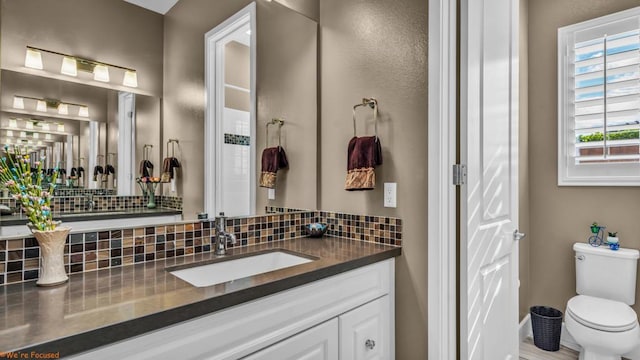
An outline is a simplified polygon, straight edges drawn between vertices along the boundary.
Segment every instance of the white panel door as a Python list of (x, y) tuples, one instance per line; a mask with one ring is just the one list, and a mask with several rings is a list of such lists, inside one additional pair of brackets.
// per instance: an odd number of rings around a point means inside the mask
[(467, 166), (467, 180), (461, 189), (460, 207), (461, 211), (460, 307), (461, 359), (487, 360), (518, 359), (518, 248), (516, 236), (518, 209), (517, 166), (518, 102), (518, 0), (462, 0), (461, 7), (461, 159)]
[(392, 359), (390, 341), (390, 317), (389, 296), (383, 296), (383, 297), (361, 306), (344, 314), (339, 317), (340, 323), (340, 360), (387, 360)]
[(336, 318), (305, 331), (264, 349), (244, 358), (244, 360), (334, 360), (338, 359), (338, 319)]

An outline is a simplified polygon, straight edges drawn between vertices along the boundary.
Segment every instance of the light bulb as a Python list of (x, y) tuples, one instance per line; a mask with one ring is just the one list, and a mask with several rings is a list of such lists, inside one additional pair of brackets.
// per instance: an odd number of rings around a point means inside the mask
[(123, 85), (125, 86), (132, 87), (136, 87), (138, 86), (137, 77), (137, 71), (127, 70), (124, 75)]
[(33, 139), (39, 139), (39, 133), (33, 133)]
[(50, 129), (49, 124), (45, 123), (43, 124), (42, 125), (42, 129), (44, 130), (48, 130)]
[(64, 103), (60, 103), (58, 107), (58, 113), (61, 115), (68, 115), (68, 105)]
[(98, 64), (97, 64), (94, 69), (94, 80), (104, 82), (108, 82), (110, 81), (108, 68), (106, 65)]
[(11, 139), (7, 138), (6, 140), (6, 144), (11, 144), (12, 143)]
[(80, 106), (78, 112), (78, 116), (83, 117), (89, 117), (89, 108), (86, 106)]
[(72, 76), (77, 76), (77, 63), (75, 59), (75, 58), (65, 56), (63, 59), (61, 69), (61, 74)]
[(52, 140), (52, 135), (50, 134), (46, 134), (45, 137), (46, 140)]
[(42, 141), (38, 141), (37, 144), (38, 146), (42, 146), (43, 144), (43, 142)]
[(15, 119), (10, 119), (9, 122), (9, 127), (16, 128), (17, 128), (17, 120)]
[(26, 121), (25, 126), (26, 129), (31, 130), (35, 127), (34, 126), (33, 122), (29, 121)]
[(20, 138), (26, 138), (26, 132), (22, 131), (21, 133), (20, 131)]
[(18, 109), (24, 109), (24, 100), (22, 97), (14, 96), (13, 104), (13, 108)]
[(47, 112), (47, 105), (45, 101), (43, 100), (37, 100), (37, 103), (36, 110), (40, 112)]
[(13, 137), (13, 132), (12, 130), (9, 130), (6, 132), (6, 136), (9, 137)]
[(64, 124), (58, 124), (57, 129), (58, 132), (64, 132), (65, 130)]
[(30, 68), (42, 70), (43, 68), (42, 56), (40, 52), (36, 50), (27, 48), (26, 52), (25, 61), (25, 66)]

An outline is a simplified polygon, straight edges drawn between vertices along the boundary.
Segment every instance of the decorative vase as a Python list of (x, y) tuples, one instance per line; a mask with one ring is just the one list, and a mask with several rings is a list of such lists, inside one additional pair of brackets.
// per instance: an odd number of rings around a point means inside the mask
[(39, 286), (52, 286), (64, 283), (68, 280), (64, 264), (64, 250), (67, 237), (71, 229), (67, 227), (58, 227), (54, 230), (45, 231), (35, 230), (31, 231), (38, 242), (40, 247), (41, 261), (39, 278), (36, 284)]
[(151, 191), (149, 191), (149, 198), (147, 206), (147, 208), (152, 209), (156, 208), (155, 197), (155, 192)]
[(619, 242), (619, 238), (617, 237), (608, 236), (607, 238), (607, 242), (610, 244), (618, 244)]
[(146, 194), (148, 197), (148, 201), (147, 208), (150, 209), (155, 209), (156, 207), (156, 202), (155, 191), (158, 183), (156, 182), (147, 182), (147, 190)]

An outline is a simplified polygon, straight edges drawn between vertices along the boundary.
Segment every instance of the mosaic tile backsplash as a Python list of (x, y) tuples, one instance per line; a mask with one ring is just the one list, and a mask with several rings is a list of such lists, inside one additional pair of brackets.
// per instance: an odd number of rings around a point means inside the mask
[[(113, 229), (96, 232), (78, 232), (69, 235), (65, 250), (65, 265), (68, 273), (75, 273), (115, 267), (210, 251), (214, 235), (213, 222), (205, 221), (201, 222), (171, 224), (158, 226)], [(242, 247), (267, 242), (292, 239), (306, 235), (303, 226), (312, 222), (326, 222), (329, 226), (328, 236), (338, 236), (358, 240), (396, 245), (402, 245), (402, 220), (393, 218), (347, 214), (321, 211), (307, 211), (292, 213), (270, 214), (262, 216), (227, 219), (227, 231), (235, 233), (238, 241), (235, 245), (229, 243), (229, 247)], [(0, 284), (18, 283), (37, 279), (39, 274), (40, 249), (34, 237), (0, 240)]]
[[(115, 211), (137, 210), (146, 208), (148, 201), (146, 197), (142, 196), (93, 196), (94, 205), (93, 212)], [(88, 198), (84, 196), (72, 196), (66, 197), (54, 196), (52, 206), (54, 214), (82, 213), (86, 212)], [(182, 198), (170, 196), (156, 196), (156, 205), (160, 208), (182, 210)], [(0, 200), (0, 204), (7, 205), (12, 208), (18, 208), (16, 200), (9, 198), (4, 198)]]
[(118, 191), (114, 189), (96, 189), (76, 188), (72, 188), (60, 187), (56, 186), (54, 193), (55, 196), (69, 197), (76, 196), (89, 196), (87, 195), (103, 196), (107, 195), (116, 196)]

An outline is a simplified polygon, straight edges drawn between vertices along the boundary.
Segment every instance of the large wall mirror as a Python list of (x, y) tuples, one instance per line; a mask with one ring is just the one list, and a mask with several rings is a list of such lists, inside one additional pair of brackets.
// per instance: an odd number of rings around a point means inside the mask
[[(184, 220), (195, 219), (198, 213), (205, 211), (205, 149), (205, 122), (191, 121), (188, 131), (181, 131), (185, 120), (167, 111), (163, 99), (167, 90), (166, 75), (184, 64), (166, 61), (173, 49), (166, 49), (164, 16), (122, 1), (91, 2), (74, 0), (1, 0), (0, 143), (25, 144), (41, 154), (46, 151), (51, 165), (64, 168), (69, 178), (62, 186), (104, 189), (110, 195), (141, 195), (140, 188), (127, 181), (140, 176), (140, 164), (146, 159), (153, 163), (154, 177), (160, 177), (164, 158), (174, 155), (181, 163), (174, 185), (160, 184), (156, 194), (181, 198)], [(231, 155), (246, 152), (246, 143), (254, 144), (252, 168), (243, 170), (234, 165), (219, 171), (248, 171), (254, 178), (254, 200), (251, 207), (232, 215), (249, 215), (287, 209), (315, 209), (317, 188), (317, 23), (278, 2), (258, 1), (256, 5), (256, 47), (255, 106), (250, 117), (254, 119), (255, 134), (248, 133), (247, 138), (226, 136)], [(289, 168), (278, 173), (274, 199), (269, 199), (269, 189), (258, 187), (263, 149), (277, 141), (277, 131), (270, 131), (271, 140), (266, 138), (265, 124), (275, 118), (284, 119), (285, 123), (280, 130), (280, 141), (288, 156)], [(231, 15), (245, 6), (228, 1), (203, 4), (182, 0), (176, 6), (206, 6), (208, 11), (218, 6)], [(40, 51), (42, 69), (25, 66), (30, 47)], [(181, 54), (184, 61), (204, 72), (204, 58)], [(246, 91), (230, 73), (229, 89), (241, 99)], [(95, 166), (114, 168), (115, 172), (94, 179)], [(71, 75), (64, 69), (69, 57), (77, 61), (77, 73)], [(245, 103), (230, 96), (228, 100), (232, 109), (245, 111)], [(108, 65), (109, 80), (97, 74), (101, 63)], [(205, 103), (201, 108), (188, 114), (194, 118), (204, 119)], [(205, 94), (205, 80), (203, 75), (194, 94)], [(204, 49), (204, 36), (211, 26), (199, 35), (199, 46)], [(235, 41), (231, 47), (240, 52), (243, 41)], [(244, 135), (243, 129), (237, 128), (228, 135)], [(77, 168), (84, 168), (83, 176), (77, 177)], [(73, 168), (77, 179), (70, 179)], [(96, 61), (85, 65), (83, 60)]]

